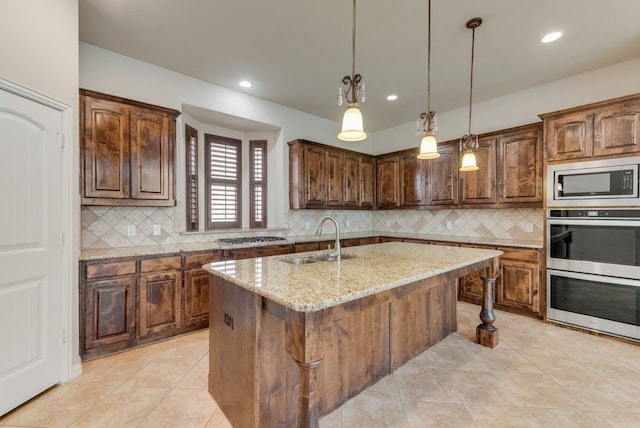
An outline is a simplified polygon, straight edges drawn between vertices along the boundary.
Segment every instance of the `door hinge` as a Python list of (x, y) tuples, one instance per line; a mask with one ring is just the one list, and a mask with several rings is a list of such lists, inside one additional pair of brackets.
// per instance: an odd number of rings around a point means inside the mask
[(61, 149), (64, 149), (66, 141), (66, 139), (65, 134), (61, 133), (59, 133), (60, 137), (60, 145)]
[(66, 332), (64, 330), (60, 332), (60, 344), (62, 345), (66, 344), (67, 340)]

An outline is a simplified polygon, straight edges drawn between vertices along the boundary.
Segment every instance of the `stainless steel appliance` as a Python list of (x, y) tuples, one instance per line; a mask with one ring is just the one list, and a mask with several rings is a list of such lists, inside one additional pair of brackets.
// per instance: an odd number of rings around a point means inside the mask
[(549, 209), (547, 220), (547, 318), (553, 320), (640, 341), (640, 209), (583, 208), (579, 209)]
[(640, 197), (638, 176), (640, 157), (598, 160), (567, 164), (550, 165), (547, 169), (547, 207), (585, 207), (589, 206), (598, 207), (631, 206), (640, 204)]

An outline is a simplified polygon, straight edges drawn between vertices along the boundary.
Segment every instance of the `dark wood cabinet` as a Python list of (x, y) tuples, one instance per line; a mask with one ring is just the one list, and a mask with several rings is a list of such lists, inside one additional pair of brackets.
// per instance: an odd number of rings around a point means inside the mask
[(500, 134), (497, 141), (497, 154), (498, 176), (497, 184), (499, 204), (522, 203), (530, 203), (541, 204), (543, 180), (542, 175), (542, 124), (539, 123), (514, 129)]
[(418, 159), (415, 150), (410, 150), (400, 155), (399, 162), (400, 206), (405, 207), (409, 207), (422, 206), (426, 205), (427, 200), (426, 171), (427, 161), (422, 159)]
[(367, 156), (360, 156), (358, 165), (359, 169), (359, 193), (358, 206), (364, 208), (373, 208), (375, 205), (375, 161), (373, 157)]
[(82, 205), (168, 206), (175, 206), (175, 177), (174, 162), (176, 117), (181, 113), (173, 110), (86, 90), (80, 90), (81, 117), (80, 124)]
[(264, 257), (291, 253), (292, 249), (291, 245), (288, 244), (284, 245), (273, 245), (261, 247), (240, 248), (231, 250), (225, 250), (225, 259), (235, 259), (235, 260), (251, 258)]
[(640, 153), (640, 94), (628, 96), (540, 115), (544, 124), (544, 137), (547, 162), (558, 162), (577, 159), (587, 159), (595, 157), (623, 156)]
[(139, 282), (139, 298), (138, 319), (139, 323), (140, 337), (144, 338), (150, 335), (164, 332), (170, 330), (179, 329), (182, 325), (182, 275), (180, 271), (171, 270), (169, 271), (148, 273), (141, 275)]
[(441, 154), (439, 158), (429, 160), (427, 164), (428, 196), (428, 205), (433, 206), (450, 206), (457, 205), (459, 201), (459, 147), (458, 142), (447, 143), (439, 144), (438, 151)]
[(488, 204), (496, 204), (496, 150), (497, 136), (483, 136), (479, 138), (479, 146), (475, 153), (477, 162), (479, 169), (475, 171), (460, 172), (461, 182), (461, 190), (460, 203), (463, 205)]
[(207, 327), (209, 322), (209, 286), (208, 273), (202, 267), (202, 265), (223, 259), (220, 251), (204, 251), (206, 252), (189, 253), (184, 255), (183, 266), (184, 266), (183, 313), (183, 322), (185, 326), (203, 327)]
[(374, 160), (369, 156), (304, 140), (289, 141), (289, 188), (290, 208), (295, 209), (354, 208), (361, 207), (367, 209), (373, 208), (373, 201), (371, 197), (373, 182), (371, 176), (361, 176), (374, 168), (366, 168)]
[(378, 208), (395, 208), (400, 205), (399, 186), (399, 155), (378, 157), (376, 161), (376, 199)]
[(541, 272), (540, 265), (540, 251), (532, 249), (521, 249), (498, 247), (504, 253), (500, 259), (501, 274), (496, 284), (495, 298), (496, 308), (509, 308), (532, 314), (540, 314), (540, 276)]

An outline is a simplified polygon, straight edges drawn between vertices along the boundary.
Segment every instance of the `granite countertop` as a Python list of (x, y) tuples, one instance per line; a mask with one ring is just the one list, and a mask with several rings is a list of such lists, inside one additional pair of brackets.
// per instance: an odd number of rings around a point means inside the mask
[(412, 243), (391, 242), (387, 243), (344, 248), (341, 254), (354, 256), (354, 258), (331, 262), (319, 262), (296, 265), (283, 262), (282, 259), (303, 257), (324, 253), (319, 251), (249, 259), (214, 262), (204, 266), (207, 271), (222, 278), (294, 310), (304, 312), (312, 312), (447, 272), (455, 269), (500, 256), (502, 251), (472, 248)]
[[(181, 253), (212, 250), (246, 248), (320, 241), (334, 240), (336, 236), (332, 233), (326, 233), (319, 236), (314, 234), (306, 235), (286, 236), (286, 240), (240, 244), (227, 244), (221, 243), (214, 239), (205, 242), (176, 244), (154, 245), (134, 247), (121, 247), (102, 249), (86, 249), (81, 251), (80, 260), (95, 260), (111, 258)], [(367, 231), (363, 232), (341, 233), (341, 239), (359, 238), (375, 236), (381, 236), (408, 239), (415, 239), (476, 244), (530, 248), (543, 248), (543, 241), (529, 240), (520, 240), (493, 238), (472, 237), (391, 232), (383, 231)]]

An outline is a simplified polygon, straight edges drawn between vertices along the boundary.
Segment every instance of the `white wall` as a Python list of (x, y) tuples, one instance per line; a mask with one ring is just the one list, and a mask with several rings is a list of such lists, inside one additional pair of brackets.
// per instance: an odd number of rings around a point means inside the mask
[(72, 331), (67, 333), (72, 339), (72, 363), (78, 367), (80, 362), (78, 340), (78, 301), (77, 266), (79, 241), (78, 158), (78, 89), (79, 75), (78, 52), (78, 0), (3, 0), (0, 16), (0, 51), (2, 55), (1, 77), (64, 103), (71, 108), (63, 114), (68, 123), (63, 124), (63, 129), (67, 135), (67, 144), (64, 155), (63, 199), (65, 206), (65, 226), (69, 246), (65, 254), (65, 276), (68, 288), (72, 294), (72, 301), (68, 303), (70, 313), (65, 315), (72, 319)]
[[(640, 58), (610, 66), (518, 92), (473, 105), (471, 133), (478, 134), (541, 121), (537, 115), (640, 92)], [(415, 121), (374, 133), (372, 137), (374, 155), (419, 146), (419, 137), (415, 135)], [(447, 112), (437, 112), (438, 129), (436, 135), (438, 141), (455, 140), (468, 133), (468, 106)]]

